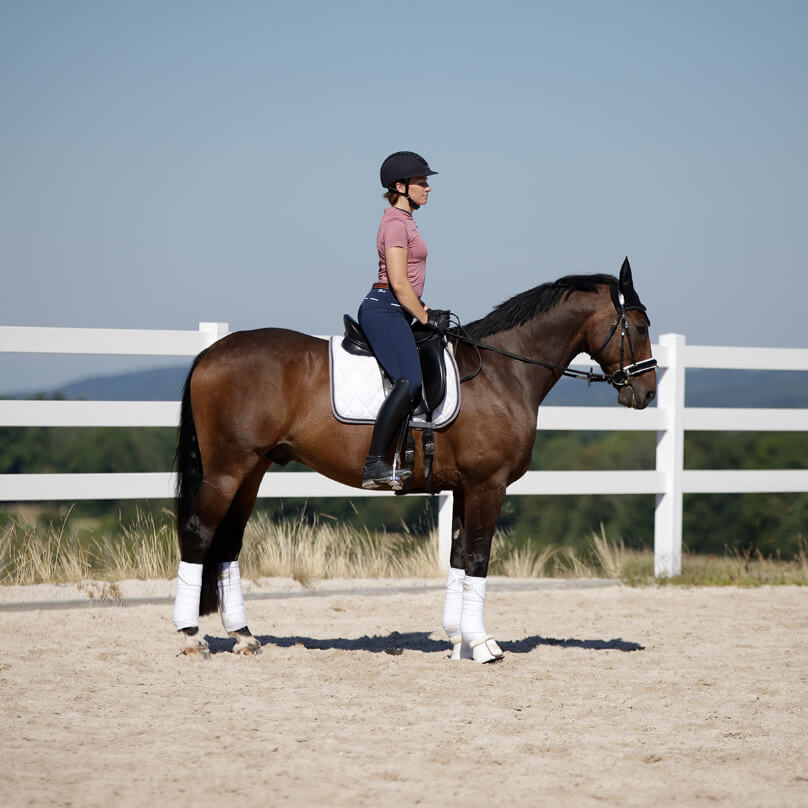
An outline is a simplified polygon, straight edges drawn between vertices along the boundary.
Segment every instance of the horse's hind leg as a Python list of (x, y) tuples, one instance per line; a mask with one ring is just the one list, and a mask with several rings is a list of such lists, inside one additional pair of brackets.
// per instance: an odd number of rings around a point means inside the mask
[(174, 621), (176, 628), (184, 634), (183, 654), (199, 654), (205, 657), (209, 656), (208, 644), (199, 635), (200, 602), (203, 591), (204, 566), (218, 528), (228, 511), (238, 487), (238, 479), (221, 476), (214, 479), (205, 477), (190, 513), (180, 526), (180, 551), (181, 557), (178, 572), (174, 611)]
[(246, 479), (238, 491), (225, 518), (218, 528), (213, 544), (218, 570), (218, 591), (222, 624), (230, 636), (237, 640), (232, 652), (239, 654), (250, 655), (261, 653), (260, 643), (252, 634), (247, 624), (238, 558), (242, 547), (245, 527), (253, 510), (261, 480), (269, 464), (267, 463)]

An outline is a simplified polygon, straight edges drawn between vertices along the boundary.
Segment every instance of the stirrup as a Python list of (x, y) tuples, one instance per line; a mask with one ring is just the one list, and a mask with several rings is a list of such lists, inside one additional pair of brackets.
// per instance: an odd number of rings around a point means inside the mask
[(396, 468), (395, 462), (391, 468), (382, 460), (378, 460), (370, 464), (378, 467), (375, 470), (369, 469), (367, 460), (363, 472), (363, 477), (361, 485), (362, 489), (374, 489), (388, 488), (394, 490), (403, 490), (404, 481), (412, 477), (412, 473), (409, 469), (403, 468)]

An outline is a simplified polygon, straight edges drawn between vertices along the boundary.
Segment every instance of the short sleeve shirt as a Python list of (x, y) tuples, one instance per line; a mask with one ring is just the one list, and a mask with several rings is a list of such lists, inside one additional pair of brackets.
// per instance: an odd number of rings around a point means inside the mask
[(399, 208), (391, 206), (384, 210), (377, 237), (377, 247), (379, 258), (378, 282), (389, 283), (385, 254), (385, 250), (394, 247), (402, 247), (407, 249), (407, 275), (415, 293), (419, 298), (422, 296), (425, 282), (426, 260), (428, 252), (426, 244), (419, 234), (416, 224), (411, 214)]

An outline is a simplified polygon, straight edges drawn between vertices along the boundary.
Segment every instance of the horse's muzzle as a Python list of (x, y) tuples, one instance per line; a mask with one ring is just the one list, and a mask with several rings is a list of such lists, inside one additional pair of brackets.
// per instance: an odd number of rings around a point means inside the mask
[(623, 406), (639, 410), (644, 409), (655, 399), (655, 389), (649, 386), (644, 385), (638, 380), (634, 380), (623, 386), (618, 389), (618, 403)]

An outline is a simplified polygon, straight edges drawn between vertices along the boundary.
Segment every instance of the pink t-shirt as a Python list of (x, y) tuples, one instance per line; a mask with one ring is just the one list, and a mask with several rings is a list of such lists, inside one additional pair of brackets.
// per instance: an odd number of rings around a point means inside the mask
[(378, 281), (384, 283), (389, 283), (385, 254), (385, 250), (394, 247), (402, 247), (407, 249), (407, 275), (415, 293), (419, 298), (422, 296), (425, 282), (426, 259), (428, 252), (426, 244), (419, 234), (416, 224), (411, 214), (399, 208), (391, 206), (384, 211), (377, 237), (377, 247), (379, 258), (379, 266)]

